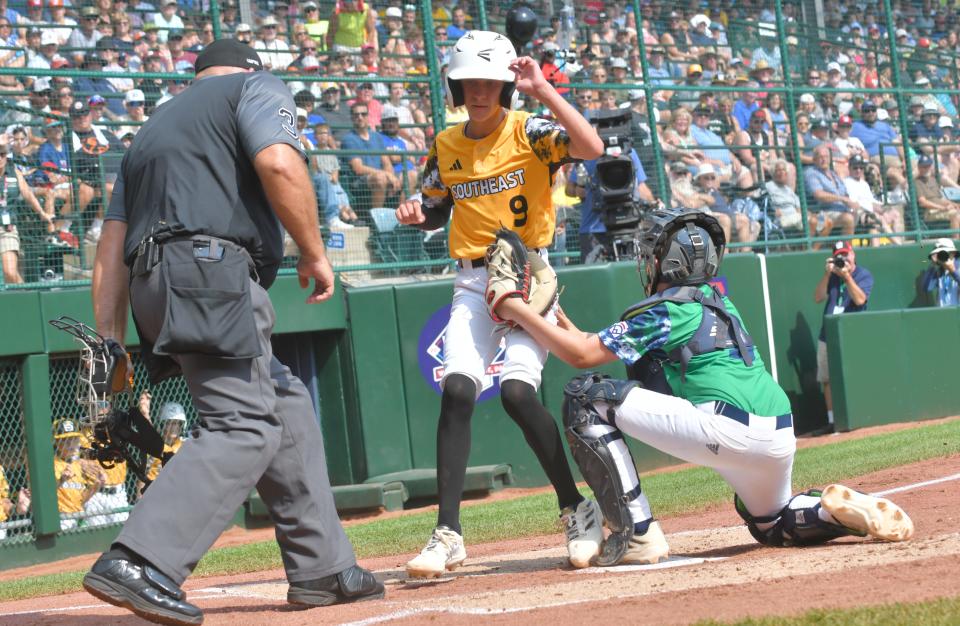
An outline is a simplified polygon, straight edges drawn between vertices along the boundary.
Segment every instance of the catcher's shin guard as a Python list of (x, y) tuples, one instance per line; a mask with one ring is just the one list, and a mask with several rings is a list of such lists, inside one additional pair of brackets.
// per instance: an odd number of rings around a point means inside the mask
[[(615, 407), (622, 403), (628, 392), (637, 386), (636, 381), (620, 381), (592, 372), (573, 378), (564, 388), (563, 416), (566, 435), (572, 454), (584, 478), (592, 490), (611, 533), (595, 561), (600, 566), (614, 565), (621, 560), (628, 549), (634, 532), (634, 524), (628, 504), (639, 496), (640, 486), (638, 480), (636, 486), (627, 493), (617, 464), (617, 456), (632, 467), (633, 461), (625, 445), (622, 452), (615, 455), (610, 447), (618, 439), (622, 440), (622, 434), (616, 429), (613, 418)], [(593, 402), (608, 403), (607, 415), (600, 416)]]
[(822, 520), (820, 516), (821, 502), (821, 492), (817, 490), (809, 490), (793, 497), (786, 507), (777, 514), (769, 517), (754, 517), (747, 510), (739, 496), (735, 495), (734, 501), (737, 512), (745, 522), (752, 536), (761, 544), (779, 547), (817, 545), (844, 536), (861, 536), (865, 534), (843, 526)]

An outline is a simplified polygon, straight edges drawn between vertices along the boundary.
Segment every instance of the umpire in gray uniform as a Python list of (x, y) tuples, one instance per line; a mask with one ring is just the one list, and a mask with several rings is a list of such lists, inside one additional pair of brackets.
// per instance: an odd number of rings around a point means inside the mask
[(199, 608), (187, 602), (180, 586), (226, 526), (254, 486), (271, 512), (289, 584), (288, 602), (316, 607), (383, 597), (383, 585), (358, 565), (337, 515), (329, 482), (321, 433), (307, 388), (271, 354), (271, 335), (276, 316), (266, 291), (275, 278), (282, 256), (281, 223), (302, 251), (297, 270), (302, 288), (314, 284), (306, 303), (326, 301), (334, 292), (334, 277), (320, 238), (315, 197), (298, 139), (293, 98), (281, 80), (263, 71), (256, 52), (236, 40), (220, 40), (205, 48), (196, 61), (196, 80), (187, 90), (155, 111), (126, 152), (103, 228), (94, 266), (93, 297), (97, 329), (106, 337), (124, 338), (128, 298), (141, 341), (142, 353), (153, 384), (182, 371), (200, 418), (198, 435), (188, 440), (138, 502), (115, 542), (84, 578), (84, 587), (99, 599), (124, 607), (149, 620), (167, 624), (200, 624), (204, 618)]

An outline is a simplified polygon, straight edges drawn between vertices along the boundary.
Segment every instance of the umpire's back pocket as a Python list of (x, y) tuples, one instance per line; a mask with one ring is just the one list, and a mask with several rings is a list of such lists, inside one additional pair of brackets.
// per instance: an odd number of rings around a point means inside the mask
[(249, 269), (246, 256), (236, 247), (224, 247), (221, 259), (198, 258), (194, 256), (194, 241), (184, 240), (165, 244), (160, 268), (166, 292), (166, 309), (163, 324), (153, 349), (156, 354), (201, 354), (237, 359), (261, 356), (250, 292)]

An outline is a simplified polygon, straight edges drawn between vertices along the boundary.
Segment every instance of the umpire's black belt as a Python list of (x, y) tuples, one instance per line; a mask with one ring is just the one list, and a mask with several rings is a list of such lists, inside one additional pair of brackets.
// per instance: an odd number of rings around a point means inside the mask
[(231, 241), (209, 235), (192, 235), (168, 238), (161, 242), (151, 241), (144, 241), (140, 243), (133, 257), (131, 265), (131, 274), (135, 277), (151, 271), (162, 260), (162, 246), (176, 241), (193, 240), (193, 258), (202, 259), (219, 260), (223, 258), (224, 248), (240, 250), (247, 258), (251, 278), (258, 282), (258, 276), (252, 259), (243, 247)]
[[(458, 269), (472, 268), (477, 269), (482, 268), (486, 266), (486, 257), (478, 257), (480, 258), (468, 259), (458, 259), (456, 261)], [(546, 252), (546, 248), (533, 248), (528, 250), (529, 253), (534, 253), (541, 256)]]
[(721, 401), (714, 402), (714, 413), (718, 415), (722, 415), (748, 426), (754, 425), (758, 425), (758, 419), (767, 422), (771, 420), (775, 420), (775, 429), (778, 430), (792, 427), (792, 413), (785, 414), (773, 417), (767, 417), (755, 416), (739, 408)]

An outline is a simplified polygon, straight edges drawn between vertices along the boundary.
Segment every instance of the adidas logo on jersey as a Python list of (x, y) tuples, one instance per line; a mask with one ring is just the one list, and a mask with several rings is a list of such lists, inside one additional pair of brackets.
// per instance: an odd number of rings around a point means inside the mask
[(449, 171), (454, 171), (461, 170), (463, 169), (459, 159), (456, 159), (454, 163), (450, 166)]

